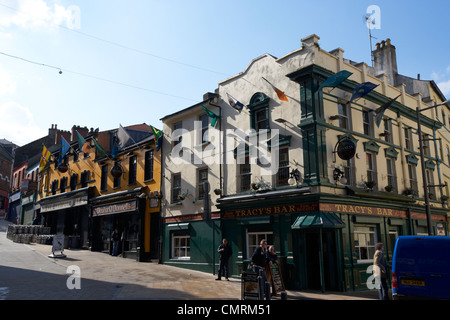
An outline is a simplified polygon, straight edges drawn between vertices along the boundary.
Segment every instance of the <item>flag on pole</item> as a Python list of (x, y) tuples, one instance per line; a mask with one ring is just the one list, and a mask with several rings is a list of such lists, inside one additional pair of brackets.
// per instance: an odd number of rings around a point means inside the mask
[(121, 149), (125, 148), (129, 143), (130, 141), (134, 141), (125, 129), (120, 125), (117, 132), (118, 144), (120, 148)]
[(209, 117), (212, 118), (211, 125), (211, 127), (215, 127), (217, 123), (217, 119), (218, 121), (219, 116), (212, 112), (202, 105), (201, 107), (205, 110)]
[(379, 127), (381, 123), (383, 116), (386, 110), (402, 95), (400, 95), (395, 98), (392, 99), (383, 105), (379, 108), (375, 110), (375, 115), (376, 123), (377, 127)]
[(61, 145), (60, 150), (58, 161), (58, 166), (61, 165), (64, 158), (68, 152), (70, 148), (70, 146), (68, 142), (62, 137)]
[(79, 146), (79, 150), (82, 150), (84, 154), (90, 153), (91, 148), (90, 143), (86, 142), (86, 141), (81, 135), (78, 131), (76, 131), (77, 135), (78, 145)]
[(243, 104), (233, 97), (227, 93), (228, 101), (231, 107), (232, 107), (240, 112), (241, 112), (244, 106)]
[(378, 86), (370, 82), (365, 82), (360, 84), (354, 89), (350, 102), (351, 104), (354, 99), (356, 99), (361, 98), (369, 93)]
[(40, 161), (39, 172), (40, 172), (44, 169), (46, 165), (49, 160), (51, 154), (49, 150), (44, 145), (43, 148), (42, 155)]
[(343, 70), (331, 76), (319, 85), (318, 91), (325, 87), (332, 87), (334, 88), (338, 86), (353, 74), (349, 71)]
[(156, 151), (159, 151), (161, 149), (163, 141), (163, 133), (161, 131), (150, 125), (151, 128), (153, 132), (155, 141), (156, 149)]
[(288, 102), (289, 101), (284, 92), (280, 90), (272, 84), (266, 79), (263, 77), (262, 77), (264, 80), (270, 84), (280, 100)]
[(105, 150), (101, 147), (95, 139), (93, 139), (95, 147), (98, 153), (99, 157), (103, 157), (107, 156), (107, 154)]

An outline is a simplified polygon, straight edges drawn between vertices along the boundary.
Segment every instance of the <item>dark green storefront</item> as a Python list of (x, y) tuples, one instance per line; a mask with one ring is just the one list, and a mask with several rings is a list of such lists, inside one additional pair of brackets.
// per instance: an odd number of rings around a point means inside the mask
[[(231, 277), (238, 278), (247, 269), (251, 256), (261, 239), (267, 239), (269, 245), (274, 245), (281, 262), (286, 289), (305, 290), (339, 291), (368, 290), (367, 281), (372, 274), (370, 267), (373, 263), (376, 242), (383, 242), (388, 263), (391, 263), (395, 241), (398, 236), (420, 234), (426, 233), (426, 217), (422, 206), (417, 205), (415, 201), (405, 197), (397, 200), (389, 200), (385, 195), (373, 193), (371, 198), (352, 195), (341, 196), (321, 193), (311, 194), (309, 186), (262, 193), (239, 195), (224, 197), (217, 202), (222, 212), (213, 214), (211, 219), (205, 221), (202, 215), (190, 215), (168, 218), (163, 221), (162, 262), (169, 265), (216, 274), (218, 269), (219, 257), (217, 249), (223, 238), (227, 238), (232, 247), (233, 253), (229, 264)], [(433, 208), (432, 213), (432, 227), (436, 234), (448, 235), (446, 211)]]

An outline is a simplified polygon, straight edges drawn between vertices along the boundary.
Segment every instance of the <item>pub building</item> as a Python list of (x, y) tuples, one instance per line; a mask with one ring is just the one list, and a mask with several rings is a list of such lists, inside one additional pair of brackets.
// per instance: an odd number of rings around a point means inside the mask
[[(95, 132), (85, 137), (82, 146), (78, 140), (70, 142), (70, 148), (62, 162), (58, 163), (59, 149), (53, 152), (50, 162), (41, 173), (38, 205), (46, 226), (51, 227), (52, 234), (63, 234), (65, 238), (65, 248), (81, 248), (108, 253), (112, 253), (112, 233), (116, 227), (121, 235), (119, 254), (123, 257), (143, 261), (158, 258), (159, 247), (160, 183), (161, 168), (160, 153), (156, 151), (153, 133), (149, 125), (143, 124), (107, 131)], [(120, 137), (129, 136), (127, 144), (122, 144), (119, 149), (112, 154), (113, 146), (119, 145), (118, 130), (123, 130)]]
[[(376, 242), (384, 242), (386, 257), (391, 262), (396, 238), (400, 235), (419, 234), (426, 234), (426, 216), (421, 206), (415, 205), (406, 199), (402, 202), (388, 201), (381, 196), (370, 200), (355, 196), (339, 197), (322, 194), (311, 194), (309, 187), (302, 187), (295, 191), (268, 192), (263, 194), (232, 196), (220, 199), (218, 206), (223, 210), (222, 221), (222, 229), (229, 241), (236, 243), (239, 251), (237, 256), (233, 257), (232, 274), (237, 276), (246, 270), (255, 247), (247, 243), (258, 243), (262, 239), (267, 239), (269, 245), (273, 244), (281, 259), (283, 276), (287, 288), (306, 289), (330, 291), (344, 291), (362, 289), (367, 289), (366, 284), (367, 278), (372, 274), (367, 268), (373, 263)], [(437, 234), (447, 235), (447, 219), (445, 210), (433, 210), (432, 223)]]
[[(443, 164), (442, 150), (428, 142), (424, 153), (425, 167), (421, 167), (417, 150), (417, 126), (416, 109), (440, 103), (446, 99), (433, 82), (398, 75), (396, 67), (384, 69), (380, 67), (395, 62), (395, 48), (388, 40), (376, 45), (374, 67), (345, 59), (341, 48), (327, 52), (318, 45), (319, 36), (312, 35), (302, 39), (302, 48), (279, 58), (267, 54), (253, 60), (244, 71), (219, 83), (214, 103), (202, 104), (216, 115), (218, 124), (212, 129), (199, 104), (163, 118), (165, 136), (169, 139), (165, 145), (165, 202), (163, 210), (163, 263), (187, 268), (217, 271), (218, 255), (215, 251), (222, 238), (226, 238), (234, 251), (229, 263), (231, 276), (238, 278), (247, 269), (253, 253), (263, 238), (272, 245), (280, 258), (283, 277), (287, 289), (334, 291), (346, 291), (366, 289), (377, 241), (384, 243), (386, 260), (391, 263), (395, 241), (398, 236), (428, 234), (423, 185), (420, 170), (425, 170), (430, 193), (431, 231), (436, 235), (448, 236), (448, 191), (446, 181), (449, 166)], [(221, 161), (208, 166), (201, 161), (175, 165), (171, 148), (182, 151), (189, 161), (191, 154), (206, 149), (218, 151)], [(252, 158), (251, 138), (258, 138), (258, 146), (267, 145), (270, 154), (278, 153), (277, 173), (264, 174), (264, 160)], [(438, 134), (448, 137), (448, 130), (429, 109), (419, 116), (424, 137), (433, 137)], [(211, 196), (213, 217), (209, 222), (205, 217), (200, 195), (204, 180), (219, 191)], [(171, 134), (181, 127), (188, 133), (194, 132), (194, 120), (203, 120), (201, 129), (216, 138), (196, 141), (187, 134), (180, 139)], [(241, 148), (226, 138), (237, 129), (250, 134), (250, 139), (241, 140)], [(278, 141), (270, 138), (278, 131)], [(384, 106), (384, 113), (375, 112)], [(218, 149), (216, 141), (223, 142)]]

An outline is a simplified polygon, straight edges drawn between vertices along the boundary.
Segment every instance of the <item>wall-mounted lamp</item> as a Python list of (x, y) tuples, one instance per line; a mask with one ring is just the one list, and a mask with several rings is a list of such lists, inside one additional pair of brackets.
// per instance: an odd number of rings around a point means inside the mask
[(345, 117), (341, 115), (333, 115), (335, 116), (331, 116), (330, 115), (329, 120), (337, 120)]
[(275, 122), (283, 124), (287, 123), (288, 121), (284, 119), (280, 118), (276, 119), (275, 118)]
[(297, 169), (293, 169), (290, 173), (290, 178), (288, 180), (288, 184), (292, 186), (292, 185), (296, 184), (298, 186), (299, 182), (300, 184), (302, 179), (300, 171)]
[(344, 172), (339, 169), (340, 168), (335, 168), (333, 172), (333, 179), (337, 182), (335, 183), (340, 182), (340, 183), (345, 185), (347, 183), (347, 179), (344, 176)]

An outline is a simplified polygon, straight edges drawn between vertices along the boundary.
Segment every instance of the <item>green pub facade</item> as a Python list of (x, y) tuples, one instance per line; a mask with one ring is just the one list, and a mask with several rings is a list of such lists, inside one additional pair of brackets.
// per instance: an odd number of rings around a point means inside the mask
[[(218, 266), (217, 248), (223, 237), (227, 239), (233, 250), (230, 266), (231, 276), (238, 277), (248, 268), (252, 254), (263, 238), (273, 245), (280, 259), (286, 288), (301, 290), (343, 291), (367, 289), (376, 242), (384, 243), (387, 260), (391, 263), (396, 237), (403, 235), (427, 234), (427, 217), (425, 211), (417, 138), (416, 107), (422, 108), (435, 103), (430, 97), (446, 100), (436, 86), (428, 86), (429, 92), (411, 93), (413, 89), (399, 82), (404, 76), (381, 73), (377, 66), (392, 49), (389, 41), (377, 48), (374, 68), (344, 59), (342, 48), (326, 52), (318, 46), (319, 37), (313, 35), (302, 40), (302, 48), (281, 58), (265, 55), (252, 61), (245, 71), (220, 83), (213, 103), (208, 104), (220, 118), (216, 128), (221, 147), (218, 151), (221, 162), (206, 166), (201, 162), (179, 170), (188, 190), (178, 187), (179, 177), (171, 158), (166, 168), (165, 194), (169, 195), (163, 220), (163, 263), (216, 273)], [(442, 152), (436, 143), (429, 142), (425, 155), (425, 169), (430, 188), (431, 226), (434, 235), (448, 236), (448, 190)], [(270, 175), (264, 173), (262, 161), (251, 161), (251, 147), (247, 139), (231, 145), (228, 130), (250, 131), (259, 138), (264, 133), (272, 134), (266, 139), (257, 142), (268, 147), (270, 154), (277, 153), (277, 171)], [(429, 137), (448, 134), (430, 111), (421, 115), (422, 132)], [(212, 215), (197, 195), (204, 167), (208, 169), (208, 180), (216, 194), (211, 193)], [(176, 127), (188, 127), (181, 112), (174, 121), (165, 123), (165, 135), (169, 137)], [(341, 71), (346, 71), (348, 76), (332, 86), (322, 87), (321, 83)], [(354, 100), (353, 93), (369, 81), (375, 88)], [(165, 145), (166, 153), (180, 142), (172, 137)], [(175, 200), (177, 193), (192, 198), (189, 204)], [(388, 103), (389, 107), (378, 119), (376, 110)], [(288, 99), (282, 100), (273, 87), (284, 92)], [(191, 149), (206, 147), (210, 141), (204, 141)], [(246, 107), (236, 109), (236, 100)], [(183, 249), (183, 258), (173, 252)], [(191, 179), (188, 172), (198, 172)], [(278, 131), (277, 143), (272, 137)], [(190, 115), (192, 107), (185, 110)]]

